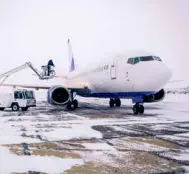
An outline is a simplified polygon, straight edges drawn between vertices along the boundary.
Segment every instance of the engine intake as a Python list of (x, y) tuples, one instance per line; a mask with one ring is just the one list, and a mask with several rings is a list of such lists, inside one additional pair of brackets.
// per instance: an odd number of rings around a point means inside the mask
[(148, 96), (144, 96), (143, 98), (143, 102), (148, 103), (154, 102), (158, 102), (164, 99), (165, 95), (165, 93), (164, 89), (161, 89), (161, 90), (154, 94)]
[(65, 88), (61, 86), (55, 86), (53, 87), (48, 90), (48, 103), (52, 104), (53, 105), (64, 105), (68, 103), (70, 98), (69, 93), (69, 91)]

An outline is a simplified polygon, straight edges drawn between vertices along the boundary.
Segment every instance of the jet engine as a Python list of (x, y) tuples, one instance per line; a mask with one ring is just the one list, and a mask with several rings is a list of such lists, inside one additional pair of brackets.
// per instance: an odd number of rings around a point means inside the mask
[(161, 90), (154, 94), (148, 96), (144, 96), (143, 98), (143, 102), (148, 103), (154, 102), (158, 102), (164, 99), (165, 95), (165, 93), (164, 89), (161, 89)]
[(70, 98), (70, 94), (68, 90), (64, 87), (62, 86), (53, 86), (55, 87), (51, 87), (48, 91), (47, 96), (47, 100), (49, 104), (56, 105), (65, 105), (69, 102)]

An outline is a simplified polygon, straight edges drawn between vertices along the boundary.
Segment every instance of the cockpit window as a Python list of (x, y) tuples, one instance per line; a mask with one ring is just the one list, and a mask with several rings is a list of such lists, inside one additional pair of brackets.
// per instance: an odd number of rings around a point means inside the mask
[(134, 57), (134, 64), (138, 63), (139, 61), (140, 63), (140, 57), (136, 57), (135, 59)]
[(154, 60), (161, 61), (163, 61), (158, 57), (154, 56), (154, 58), (153, 56)]
[(147, 56), (143, 57), (140, 57), (140, 61), (153, 61), (155, 59), (151, 56)]
[(133, 58), (129, 58), (127, 62), (129, 64), (134, 64), (134, 59)]
[(159, 57), (151, 56), (143, 56), (145, 57), (141, 57), (129, 58), (127, 62), (128, 64), (132, 64), (133, 65), (138, 63), (142, 61), (162, 61)]

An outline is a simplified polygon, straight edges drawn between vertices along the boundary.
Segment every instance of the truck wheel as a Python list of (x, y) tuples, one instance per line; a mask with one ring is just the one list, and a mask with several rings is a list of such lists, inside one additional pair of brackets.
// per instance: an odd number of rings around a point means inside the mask
[(22, 109), (22, 111), (27, 111), (28, 109), (28, 107), (24, 107), (20, 109)]
[(12, 106), (12, 111), (18, 111), (19, 109), (19, 105), (17, 103), (13, 103)]

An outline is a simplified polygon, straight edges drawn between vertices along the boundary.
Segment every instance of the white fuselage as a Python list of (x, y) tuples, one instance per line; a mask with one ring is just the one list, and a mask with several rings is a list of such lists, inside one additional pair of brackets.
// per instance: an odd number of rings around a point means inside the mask
[(87, 87), (91, 90), (92, 93), (111, 93), (148, 92), (156, 92), (160, 90), (167, 83), (171, 76), (171, 70), (161, 61), (142, 61), (138, 63), (134, 64), (130, 64), (127, 62), (129, 58), (136, 57), (148, 56), (151, 54), (145, 53), (136, 53), (131, 55), (131, 54), (120, 56), (115, 57), (102, 62), (99, 65), (87, 67), (86, 69), (81, 72), (74, 72), (70, 74), (67, 80), (67, 87), (76, 87), (80, 88)]

